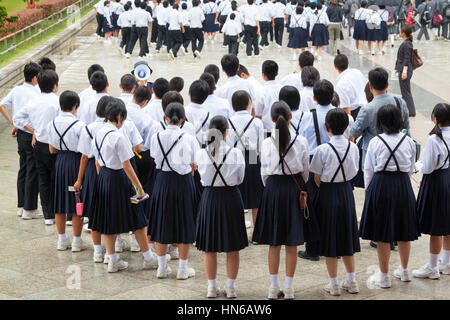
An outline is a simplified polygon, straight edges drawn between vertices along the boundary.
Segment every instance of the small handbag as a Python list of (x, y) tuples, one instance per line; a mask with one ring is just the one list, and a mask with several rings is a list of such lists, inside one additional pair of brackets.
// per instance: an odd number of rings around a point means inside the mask
[(413, 70), (414, 70), (422, 66), (423, 65), (423, 61), (419, 55), (417, 49), (413, 49), (412, 60), (412, 64)]

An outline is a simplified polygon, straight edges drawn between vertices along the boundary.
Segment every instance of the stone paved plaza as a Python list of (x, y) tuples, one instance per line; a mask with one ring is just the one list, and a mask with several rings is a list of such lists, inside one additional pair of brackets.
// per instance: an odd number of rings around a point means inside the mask
[[(0, 299), (205, 299), (207, 281), (204, 271), (202, 254), (193, 247), (189, 263), (196, 269), (196, 278), (178, 282), (175, 278), (178, 262), (168, 262), (174, 272), (168, 279), (156, 280), (156, 271), (141, 271), (142, 254), (127, 252), (120, 255), (129, 263), (129, 269), (115, 274), (107, 274), (106, 265), (92, 263), (93, 247), (80, 253), (56, 251), (56, 226), (44, 226), (43, 220), (24, 221), (16, 216), (16, 176), (18, 168), (17, 142), (10, 137), (10, 128), (2, 117), (0, 123), (0, 176), (2, 181), (0, 195)], [(324, 260), (313, 262), (299, 260), (294, 281), (295, 299), (450, 299), (450, 276), (442, 276), (439, 281), (414, 279), (408, 284), (393, 278), (391, 289), (369, 289), (365, 282), (377, 268), (378, 261), (375, 249), (371, 248), (368, 241), (361, 241), (361, 253), (356, 254), (357, 277), (361, 291), (358, 295), (344, 294), (338, 298), (329, 296), (323, 289), (328, 279)], [(94, 63), (99, 63), (105, 68), (110, 84), (109, 91), (111, 95), (119, 96), (119, 80), (122, 75), (131, 71), (137, 59), (137, 49), (131, 59), (126, 60), (114, 46), (105, 45), (94, 36), (94, 26), (92, 22), (67, 47), (51, 56), (57, 64), (57, 71), (60, 77), (60, 92), (69, 88), (78, 92), (88, 86), (87, 67)], [(412, 82), (412, 89), (418, 111), (416, 118), (411, 119), (412, 136), (424, 145), (431, 126), (430, 113), (436, 102), (450, 101), (450, 42), (434, 41), (429, 43), (415, 44), (425, 62), (424, 66), (415, 72)], [(194, 61), (191, 55), (185, 56), (181, 54), (177, 61), (172, 62), (164, 52), (147, 59), (154, 72), (150, 78), (181, 76), (185, 81), (184, 97), (188, 103), (187, 91), (191, 82), (198, 78), (205, 65), (211, 63), (220, 64), (220, 58), (227, 51), (217, 41), (213, 44), (206, 42), (201, 61)], [(267, 247), (251, 245), (241, 252), (241, 264), (236, 284), (238, 297), (242, 299), (266, 299), (269, 283), (267, 261)], [(247, 58), (241, 48), (239, 59), (262, 84), (260, 66), (265, 59), (275, 59), (280, 67), (279, 78), (298, 68), (296, 61), (291, 60), (291, 51), (284, 47), (280, 49), (273, 46), (262, 51), (259, 58)], [(349, 55), (351, 67), (360, 68), (365, 75), (375, 66), (380, 65), (392, 71), (400, 40), (382, 56), (356, 55), (351, 40), (346, 38), (342, 52)], [(419, 267), (428, 261), (428, 236), (423, 236), (413, 243), (410, 262), (411, 270)], [(335, 83), (337, 76), (330, 56), (324, 52), (322, 61), (315, 63), (322, 76)], [(226, 280), (225, 255), (219, 255), (218, 282), (222, 286)], [(81, 289), (71, 289), (70, 280), (72, 270), (81, 270)], [(355, 192), (358, 216), (360, 216), (364, 199), (364, 191), (358, 188)], [(391, 258), (391, 274), (399, 263), (398, 252), (393, 252)], [(389, 92), (399, 94), (398, 81), (392, 79)], [(412, 181), (416, 193), (420, 176), (414, 174)], [(92, 245), (89, 233), (83, 233), (83, 239)], [(340, 264), (339, 278), (345, 277), (344, 267)], [(10, 88), (0, 88), (0, 97), (5, 95)], [(284, 280), (284, 266), (280, 270), (280, 281)], [(222, 73), (220, 83), (224, 82), (226, 74)], [(72, 230), (69, 226), (66, 233), (71, 237)], [(251, 215), (247, 214), (246, 219), (251, 221)], [(252, 229), (247, 229), (250, 237)]]

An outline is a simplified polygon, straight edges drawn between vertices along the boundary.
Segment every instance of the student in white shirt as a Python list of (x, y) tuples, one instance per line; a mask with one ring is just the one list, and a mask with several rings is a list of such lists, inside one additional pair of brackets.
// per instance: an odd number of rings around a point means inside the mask
[(156, 50), (159, 54), (162, 44), (167, 45), (167, 25), (170, 12), (169, 3), (167, 0), (164, 0), (162, 4), (163, 5), (159, 5), (157, 10), (158, 32)]
[(198, 143), (194, 137), (183, 132), (180, 128), (185, 119), (184, 107), (179, 103), (170, 103), (165, 110), (165, 119), (168, 125), (167, 129), (152, 136), (151, 147), (151, 155), (155, 160), (156, 166), (159, 171), (156, 178), (151, 200), (151, 212), (149, 232), (156, 243), (156, 249), (158, 261), (157, 279), (166, 278), (171, 273), (171, 269), (167, 264), (166, 256), (168, 244), (177, 244), (179, 252), (179, 263), (177, 279), (184, 280), (195, 276), (195, 270), (188, 266), (189, 248), (195, 240), (195, 225), (196, 211), (199, 199), (195, 187), (192, 174), (196, 167), (195, 155), (199, 148)]
[[(344, 131), (343, 136), (348, 139), (350, 139), (350, 130), (352, 126), (354, 123), (354, 119), (349, 113), (348, 116), (349, 124), (346, 130)], [(333, 98), (331, 104), (333, 106), (336, 108), (340, 108), (340, 99), (339, 94), (335, 91), (333, 95)]]
[(309, 112), (317, 107), (317, 103), (314, 99), (314, 91), (313, 93), (314, 86), (320, 79), (320, 75), (318, 70), (314, 67), (308, 66), (302, 70), (301, 77), (303, 88), (300, 92), (301, 100), (300, 105), (300, 109), (305, 112)]
[[(96, 96), (96, 91), (93, 89), (91, 83), (88, 88), (85, 89), (79, 93), (80, 101), (80, 108), (84, 108), (82, 107), (91, 99)], [(96, 71), (100, 71), (104, 73), (105, 72), (102, 66), (98, 64), (92, 64), (87, 71), (89, 84), (92, 76)]]
[[(21, 217), (25, 214), (24, 218), (28, 219), (38, 217), (36, 213), (37, 208), (38, 186), (38, 177), (32, 144), (32, 133), (28, 131), (18, 129), (15, 125), (12, 118), (22, 108), (30, 102), (34, 101), (39, 97), (40, 91), (37, 87), (37, 76), (43, 70), (38, 64), (31, 62), (24, 66), (24, 76), (25, 80), (24, 84), (14, 87), (0, 103), (0, 111), (4, 117), (12, 126), (11, 136), (17, 139), (19, 159), (19, 168), (17, 182), (18, 216)], [(12, 107), (12, 116), (9, 115), (6, 109), (8, 107)]]
[(110, 8), (112, 16), (113, 34), (113, 40), (117, 42), (118, 40), (118, 35), (120, 30), (120, 26), (118, 24), (118, 19), (120, 15), (120, 14), (124, 12), (124, 7), (120, 2), (120, 0), (112, 0)]
[(189, 11), (188, 17), (190, 25), (192, 38), (192, 50), (194, 57), (199, 58), (201, 57), (201, 52), (203, 47), (204, 41), (203, 27), (203, 23), (205, 20), (205, 16), (203, 11), (199, 5), (201, 0), (193, 0), (192, 3), (193, 7)]
[[(359, 232), (362, 239), (377, 241), (380, 271), (369, 277), (368, 284), (376, 287), (387, 288), (391, 287), (391, 280), (389, 275), (390, 243), (397, 240), (401, 264), (393, 273), (394, 277), (406, 282), (411, 281), (408, 265), (410, 253), (411, 241), (417, 240), (420, 235), (420, 231), (416, 211), (416, 200), (411, 184), (410, 177), (415, 170), (416, 148), (414, 141), (405, 134), (399, 132), (403, 127), (401, 111), (396, 105), (384, 105), (377, 111), (377, 130), (380, 134), (370, 141), (365, 159), (364, 170), (364, 177), (366, 192), (364, 207), (361, 219)], [(392, 219), (395, 215), (396, 219)]]
[(95, 95), (94, 95), (82, 105), (81, 104), (77, 111), (77, 116), (84, 124), (89, 124), (95, 121), (97, 117), (96, 114), (96, 110), (98, 102), (103, 96), (108, 95), (108, 89), (109, 85), (107, 77), (104, 73), (100, 71), (95, 71), (92, 75), (90, 80), (92, 88), (96, 91)]
[(254, 4), (254, 0), (247, 0), (248, 6), (243, 6), (241, 12), (244, 19), (244, 25), (246, 46), (246, 50), (247, 56), (251, 56), (253, 50), (255, 56), (259, 56), (259, 43), (258, 39), (260, 32), (260, 23), (259, 25), (260, 16), (258, 7)]
[(367, 29), (366, 20), (369, 15), (371, 11), (367, 9), (368, 5), (367, 0), (361, 1), (361, 6), (355, 13), (355, 23), (353, 35), (353, 39), (355, 39), (356, 50), (359, 50), (359, 55), (363, 55), (364, 43), (367, 39)]
[(205, 188), (199, 205), (198, 224), (196, 235), (196, 245), (197, 249), (204, 252), (204, 260), (205, 270), (208, 280), (207, 298), (216, 298), (219, 292), (219, 287), (216, 280), (217, 274), (217, 253), (226, 251), (227, 261), (227, 279), (225, 287), (226, 298), (237, 298), (234, 284), (238, 274), (239, 264), (239, 251), (248, 246), (248, 240), (245, 226), (244, 209), (242, 204), (241, 193), (238, 187), (244, 180), (245, 160), (240, 150), (229, 146), (225, 142), (229, 127), (226, 119), (222, 116), (216, 116), (211, 121), (208, 134), (210, 140), (214, 139), (207, 148), (197, 151), (196, 156), (202, 183)]
[(120, 14), (117, 21), (117, 25), (121, 28), (122, 32), (122, 39), (120, 43), (120, 49), (121, 47), (123, 53), (125, 53), (130, 40), (132, 25), (131, 17), (132, 13), (131, 8), (129, 4), (125, 4), (124, 8), (124, 12)]
[(324, 46), (328, 46), (329, 42), (328, 26), (329, 22), (328, 16), (325, 9), (323, 8), (321, 3), (317, 3), (317, 8), (311, 16), (310, 14), (310, 35), (312, 39), (312, 45), (315, 49), (315, 55), (318, 56), (318, 60), (321, 61), (322, 50)]
[(288, 48), (292, 48), (293, 54), (293, 60), (297, 60), (297, 49), (301, 49), (303, 53), (308, 46), (307, 42), (309, 37), (307, 29), (307, 19), (305, 15), (303, 15), (303, 7), (299, 6), (290, 16), (290, 28), (289, 37)]
[(315, 174), (314, 179), (319, 188), (318, 198), (315, 202), (315, 210), (320, 230), (320, 255), (326, 257), (326, 264), (330, 281), (323, 289), (334, 296), (340, 295), (341, 289), (337, 274), (338, 270), (337, 257), (341, 256), (346, 269), (346, 278), (341, 287), (350, 293), (359, 293), (359, 288), (356, 279), (354, 253), (360, 252), (358, 225), (351, 181), (357, 174), (359, 162), (359, 151), (357, 146), (342, 134), (349, 125), (347, 113), (341, 109), (336, 108), (329, 111), (326, 116), (325, 123), (328, 132), (331, 138), (329, 143), (320, 145), (316, 151), (310, 165), (310, 171)]
[(103, 25), (103, 21), (104, 15), (103, 17), (104, 0), (100, 0), (93, 6), (96, 13), (97, 28), (96, 33), (98, 37), (104, 37)]
[[(228, 49), (228, 53), (238, 55), (240, 36), (241, 31), (242, 33), (242, 27), (241, 23), (236, 20), (236, 16), (233, 12), (232, 14), (231, 12), (230, 19), (227, 20), (223, 26), (222, 30), (224, 34), (227, 38)], [(224, 0), (227, 1), (229, 0)]]
[(109, 43), (109, 38), (112, 36), (113, 30), (112, 20), (111, 3), (109, 0), (104, 1), (103, 14), (103, 30), (105, 34), (105, 43)]
[(278, 74), (278, 65), (275, 61), (271, 60), (265, 60), (262, 66), (262, 76), (265, 82), (263, 90), (263, 94), (257, 105), (255, 109), (255, 113), (256, 117), (262, 120), (264, 127), (267, 132), (271, 132), (274, 127), (274, 123), (271, 118), (271, 109), (274, 102), (278, 101), (279, 97), (279, 92), (282, 86), (275, 79)]
[(206, 146), (206, 133), (209, 126), (209, 122), (212, 117), (210, 112), (206, 110), (203, 104), (207, 98), (210, 92), (210, 88), (207, 82), (202, 80), (195, 80), (191, 85), (189, 89), (189, 94), (191, 102), (186, 108), (185, 112), (186, 116), (186, 120), (190, 123), (194, 125), (195, 130), (195, 134), (199, 144), (202, 148)]
[(290, 130), (292, 136), (301, 134), (305, 129), (311, 115), (310, 111), (304, 111), (299, 108), (301, 99), (300, 94), (296, 88), (292, 86), (288, 85), (282, 87), (279, 94), (279, 101), (284, 101), (289, 107), (292, 113), (292, 118), (290, 122)]
[(375, 10), (369, 9), (369, 12), (366, 21), (367, 33), (366, 31), (367, 38), (368, 48), (372, 55), (372, 56), (375, 55), (375, 51), (376, 41), (378, 37), (378, 33), (381, 27), (381, 17), (378, 12), (379, 11)]
[[(450, 128), (450, 105), (445, 103), (439, 103), (434, 108), (432, 112), (432, 119), (435, 124), (435, 126), (431, 132), (424, 150), (422, 159), (423, 163), (421, 170), (423, 174), (417, 201), (417, 213), (419, 220), (419, 224), (421, 233), (430, 235), (429, 263), (414, 271), (412, 276), (427, 279), (440, 279), (440, 273), (446, 275), (450, 274), (450, 218), (449, 214), (450, 210), (448, 199), (450, 199)], [(439, 261), (439, 255), (442, 249), (442, 257)]]
[(207, 82), (209, 87), (209, 95), (203, 103), (203, 107), (210, 113), (210, 118), (220, 115), (224, 116), (227, 119), (229, 119), (232, 113), (232, 111), (226, 99), (220, 98), (213, 94), (216, 89), (215, 80), (213, 76), (209, 73), (205, 72), (200, 76), (200, 80)]
[(153, 20), (151, 34), (151, 43), (155, 43), (156, 45), (158, 34), (158, 29), (157, 12), (161, 5), (161, 0), (154, 0), (156, 1), (152, 1), (151, 5), (152, 11), (152, 16)]
[[(58, 89), (58, 76), (53, 70), (46, 70), (38, 74), (38, 82), (41, 93), (35, 100), (31, 101), (14, 115), (14, 122), (19, 130), (27, 130), (33, 133), (32, 144), (36, 163), (36, 167), (39, 177), (39, 191), (42, 209), (44, 216), (46, 225), (54, 224), (55, 220), (54, 214), (50, 210), (51, 181), (55, 158), (49, 151), (49, 135), (47, 129), (48, 123), (54, 120), (58, 115), (60, 110), (59, 99), (56, 93)], [(21, 218), (26, 219), (28, 216), (23, 214)]]
[(170, 89), (169, 81), (164, 78), (157, 78), (153, 84), (152, 91), (152, 98), (145, 108), (143, 110), (155, 121), (159, 122), (164, 120), (164, 112), (161, 105), (161, 100), (165, 93), (169, 91)]
[(302, 69), (307, 66), (313, 66), (314, 64), (314, 58), (313, 54), (309, 51), (305, 51), (300, 54), (299, 59), (298, 58), (299, 63), (298, 63), (300, 71), (298, 72), (293, 73), (286, 76), (280, 81), (282, 85), (290, 85), (296, 87), (299, 92), (301, 92), (303, 88), (302, 78), (301, 80)]
[(189, 17), (188, 4), (184, 1), (181, 5), (181, 11), (180, 9), (181, 18), (184, 29), (184, 33), (182, 34), (183, 42), (182, 51), (183, 49), (184, 54), (188, 54), (188, 50), (187, 50), (192, 41), (192, 37), (190, 27)]
[(272, 2), (270, 2), (267, 0), (263, 0), (263, 2), (258, 8), (260, 12), (260, 23), (261, 37), (260, 46), (265, 47), (269, 46), (268, 35), (271, 27), (274, 23), (273, 6)]
[[(150, 13), (146, 11), (147, 5), (144, 1), (140, 4), (140, 8), (138, 8), (133, 12), (132, 20), (136, 26), (136, 29), (138, 36), (140, 46), (140, 50), (139, 57), (142, 58), (150, 56), (148, 44), (148, 36), (149, 24), (151, 24), (153, 20)], [(131, 47), (131, 51), (133, 50)]]
[(292, 115), (287, 104), (281, 101), (274, 104), (271, 110), (271, 118), (277, 124), (270, 137), (264, 140), (261, 151), (261, 175), (265, 186), (253, 234), (252, 240), (260, 244), (270, 245), (268, 254), (269, 262), (270, 285), (268, 299), (278, 299), (281, 295), (280, 287), (278, 281), (278, 275), (281, 247), (285, 245), (286, 259), (286, 277), (282, 292), (285, 299), (294, 299), (293, 279), (297, 262), (297, 252), (296, 247), (304, 244), (305, 236), (303, 229), (304, 219), (303, 217), (305, 208), (301, 208), (300, 200), (300, 192), (305, 190), (305, 182), (308, 178), (309, 172), (309, 152), (307, 143), (304, 138), (298, 135), (290, 136), (289, 125)]
[(179, 49), (183, 44), (183, 38), (182, 34), (184, 33), (184, 28), (182, 18), (180, 13), (178, 10), (179, 6), (174, 2), (173, 7), (169, 12), (168, 25), (168, 41), (167, 50), (169, 54), (171, 59), (173, 60), (177, 58), (177, 54)]
[(216, 32), (220, 29), (219, 25), (216, 21), (217, 5), (214, 0), (203, 0), (203, 6), (202, 6), (205, 17), (204, 23), (203, 25), (203, 29), (206, 35), (211, 41), (211, 43), (214, 43), (214, 40)]
[(256, 100), (252, 100), (252, 114), (254, 114), (254, 110), (261, 102), (261, 100), (264, 94), (263, 89), (264, 91), (264, 86), (253, 76), (250, 74), (248, 70), (244, 65), (240, 64), (239, 67), (238, 73), (237, 73), (240, 78), (247, 80), (247, 81), (250, 85), (254, 93), (254, 99)]
[(282, 48), (282, 41), (284, 29), (285, 17), (285, 12), (286, 8), (285, 4), (283, 4), (281, 0), (276, 0), (272, 7), (273, 12), (274, 24), (273, 22), (274, 30), (275, 41), (276, 43), (278, 48)]
[(132, 101), (133, 97), (133, 92), (134, 92), (136, 88), (136, 84), (135, 77), (130, 74), (126, 74), (121, 77), (120, 84), (119, 86), (121, 90), (121, 94), (118, 98), (122, 100), (123, 101), (125, 105), (127, 105)]
[[(219, 28), (220, 26), (219, 32), (222, 33), (222, 29), (226, 21), (228, 16), (232, 11), (231, 5), (231, 1), (229, 0), (223, 0), (218, 4), (217, 9), (215, 20), (215, 23), (219, 23)], [(223, 45), (225, 45), (225, 41), (223, 41)]]

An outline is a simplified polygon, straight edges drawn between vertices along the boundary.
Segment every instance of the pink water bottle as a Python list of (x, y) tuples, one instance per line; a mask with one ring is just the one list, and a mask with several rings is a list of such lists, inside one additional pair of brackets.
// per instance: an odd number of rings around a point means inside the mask
[(83, 213), (83, 209), (84, 205), (81, 201), (80, 198), (80, 192), (75, 192), (76, 197), (77, 201), (76, 206), (76, 210), (77, 216), (82, 217)]

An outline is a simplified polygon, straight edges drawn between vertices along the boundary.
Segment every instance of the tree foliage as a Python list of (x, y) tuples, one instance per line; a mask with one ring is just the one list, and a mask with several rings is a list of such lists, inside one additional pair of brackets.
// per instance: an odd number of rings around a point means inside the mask
[(5, 7), (1, 5), (1, 1), (3, 0), (0, 0), (0, 33), (4, 33), (5, 32), (4, 27), (7, 21), (8, 22), (16, 22), (18, 18), (17, 16), (12, 16), (8, 17), (8, 15), (7, 11)]

